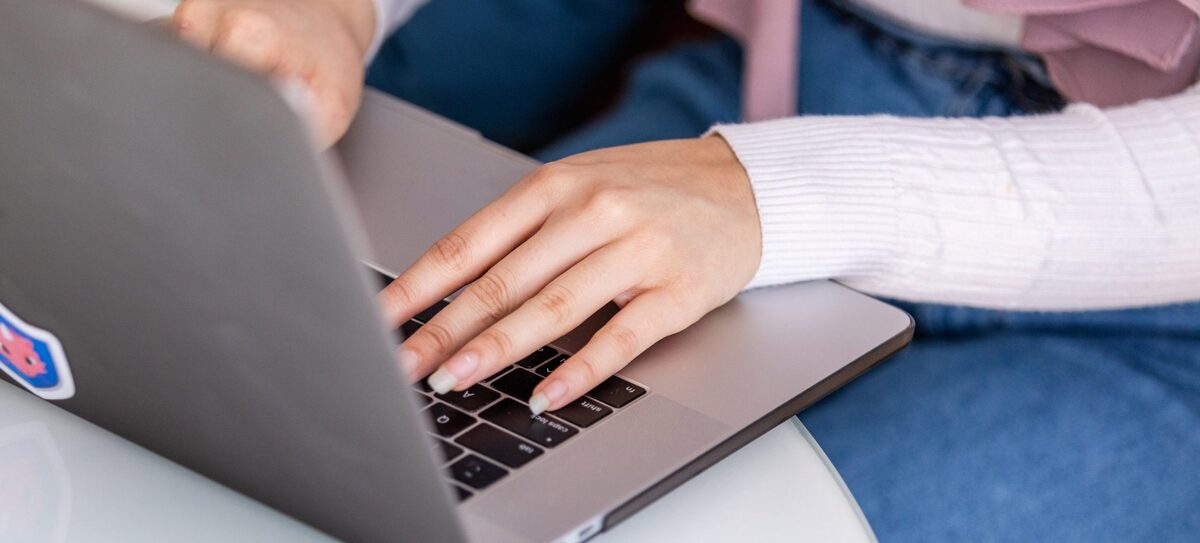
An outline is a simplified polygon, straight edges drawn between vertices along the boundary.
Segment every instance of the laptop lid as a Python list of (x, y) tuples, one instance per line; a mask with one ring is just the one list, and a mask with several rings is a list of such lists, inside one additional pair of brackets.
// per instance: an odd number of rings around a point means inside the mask
[(356, 540), (461, 540), (462, 533), (373, 303), (368, 275), (357, 259), (357, 237), (345, 223), (334, 178), (307, 142), (300, 122), (262, 79), (231, 68), (160, 33), (67, 0), (0, 0), (0, 256), (0, 338), (30, 356), (0, 356), (10, 377), (61, 406), (150, 449), (338, 537)]

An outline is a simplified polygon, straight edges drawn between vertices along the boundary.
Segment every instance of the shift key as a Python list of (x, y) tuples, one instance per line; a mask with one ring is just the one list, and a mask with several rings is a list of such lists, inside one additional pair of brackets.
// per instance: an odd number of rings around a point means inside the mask
[(540, 445), (553, 447), (576, 434), (578, 430), (555, 418), (542, 414), (531, 417), (529, 409), (525, 404), (506, 398), (500, 401), (480, 414), (482, 418), (519, 435), (523, 436)]
[(585, 397), (576, 400), (559, 409), (554, 411), (553, 414), (577, 426), (584, 427), (588, 427), (613, 412), (612, 409), (590, 398)]

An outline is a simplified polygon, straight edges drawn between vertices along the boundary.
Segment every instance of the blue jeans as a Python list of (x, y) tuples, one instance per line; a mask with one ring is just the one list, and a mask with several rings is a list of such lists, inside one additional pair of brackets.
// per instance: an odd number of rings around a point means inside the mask
[[(926, 304), (901, 304), (916, 316), (919, 331), (912, 346), (800, 415), (850, 487), (881, 541), (1195, 541), (1200, 530), (1200, 303), (1133, 310), (1068, 313), (1005, 312)], [(798, 110), (805, 114), (892, 114), (906, 116), (1016, 115), (1057, 108), (1061, 100), (1047, 87), (1037, 62), (1018, 53), (980, 48), (918, 36), (873, 15), (828, 2), (809, 1), (803, 7)], [(559, 135), (534, 154), (549, 160), (596, 147), (701, 134), (713, 123), (738, 120), (741, 53), (734, 41), (721, 38), (677, 47), (640, 63), (631, 75), (623, 97), (604, 117)], [(537, 60), (494, 49), (479, 52), (479, 62), (526, 74), (543, 94), (559, 76)], [(555, 52), (591, 63), (596, 53), (565, 38)], [(407, 67), (430, 65), (419, 77), (451, 78), (456, 68), (411, 60)], [(475, 109), (504, 108), (507, 98), (479, 94)], [(509, 129), (537, 131), (539, 118), (516, 119), (505, 110), (505, 122), (528, 122)], [(372, 82), (386, 82), (387, 58), (373, 68)], [(575, 13), (561, 24), (588, 25), (588, 18)], [(609, 7), (640, 5), (636, 0), (610, 0)], [(606, 22), (614, 36), (627, 27)], [(458, 24), (425, 19), (421, 24)]]

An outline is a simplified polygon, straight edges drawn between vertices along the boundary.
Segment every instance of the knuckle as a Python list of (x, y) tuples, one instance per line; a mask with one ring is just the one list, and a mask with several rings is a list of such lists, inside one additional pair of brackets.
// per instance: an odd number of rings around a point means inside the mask
[(593, 192), (586, 200), (583, 205), (585, 214), (594, 220), (612, 223), (620, 223), (626, 221), (631, 217), (635, 200), (631, 196), (626, 189), (611, 187), (601, 187)]
[(552, 162), (541, 166), (528, 175), (522, 182), (528, 190), (532, 191), (539, 198), (546, 201), (557, 201), (564, 189), (575, 176), (573, 167), (560, 162)]
[(570, 288), (556, 284), (550, 284), (535, 298), (538, 309), (550, 316), (555, 325), (561, 326), (567, 323), (571, 315), (571, 309), (575, 301), (575, 295)]
[(208, 3), (204, 0), (183, 0), (176, 8), (174, 12), (173, 17), (176, 23), (188, 23), (195, 22), (200, 16), (200, 12), (204, 9)]
[(488, 273), (476, 280), (469, 289), (484, 314), (494, 320), (498, 320), (507, 314), (511, 308), (511, 290), (508, 282), (499, 273)]
[(414, 305), (417, 298), (415, 288), (406, 280), (401, 278), (397, 278), (390, 283), (385, 290), (387, 296), (390, 302), (402, 306), (410, 306)]
[(493, 329), (489, 329), (480, 334), (477, 339), (483, 348), (490, 351), (499, 357), (507, 356), (512, 350), (513, 343), (511, 338), (508, 333), (501, 330)]
[(582, 378), (585, 383), (594, 384), (600, 383), (606, 376), (600, 369), (597, 363), (590, 357), (577, 355), (573, 358), (574, 362), (573, 366), (578, 375)]
[(529, 176), (530, 182), (534, 184), (558, 184), (564, 182), (571, 177), (571, 173), (572, 167), (562, 162), (550, 162), (539, 167)]
[(465, 269), (468, 261), (469, 249), (469, 242), (465, 236), (458, 232), (452, 232), (434, 243), (432, 254), (437, 263), (451, 272), (458, 272)]
[(263, 36), (266, 30), (272, 24), (270, 18), (265, 14), (253, 8), (241, 8), (225, 12), (221, 17), (220, 27), (221, 31), (219, 38), (231, 43), (245, 42)]
[(605, 332), (604, 337), (616, 354), (623, 359), (629, 360), (635, 357), (641, 350), (641, 337), (634, 329), (624, 325), (618, 324), (611, 324)]
[(435, 322), (430, 322), (422, 327), (414, 337), (422, 337), (434, 353), (447, 353), (451, 351), (454, 345), (453, 335), (450, 330), (443, 325)]

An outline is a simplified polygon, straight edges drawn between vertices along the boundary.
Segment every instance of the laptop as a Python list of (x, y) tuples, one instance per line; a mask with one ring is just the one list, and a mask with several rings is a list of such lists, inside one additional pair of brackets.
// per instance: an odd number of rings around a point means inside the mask
[[(900, 349), (912, 337), (912, 319), (904, 312), (833, 283), (821, 281), (745, 293), (680, 334), (667, 338), (573, 407), (531, 418), (524, 404), (528, 389), (575, 349), (612, 313), (603, 313), (468, 393), (439, 395), (405, 382), (392, 353), (398, 341), (437, 310), (436, 306), (397, 330), (384, 329), (373, 296), (390, 274), (534, 164), (479, 140), (466, 130), (420, 130), (435, 118), (374, 94), (341, 153), (351, 167), (349, 183), (332, 155), (316, 153), (299, 118), (267, 81), (185, 46), (160, 30), (122, 20), (72, 0), (0, 0), (0, 341), (0, 366), (8, 379), (52, 403), (335, 537), (353, 541), (582, 541), (620, 521)], [(406, 126), (376, 126), (381, 110)], [(387, 207), (357, 214), (354, 202)], [(362, 216), (377, 247), (369, 251)]]

